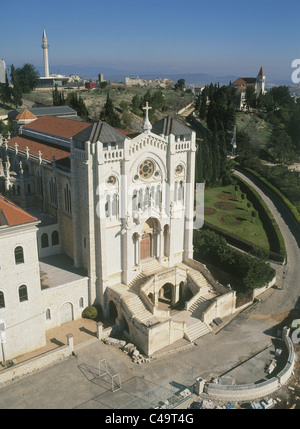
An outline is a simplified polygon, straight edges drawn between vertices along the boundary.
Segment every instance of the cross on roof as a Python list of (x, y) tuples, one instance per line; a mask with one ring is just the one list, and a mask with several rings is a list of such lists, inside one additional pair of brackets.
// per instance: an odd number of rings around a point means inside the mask
[(142, 110), (146, 110), (146, 117), (148, 117), (148, 110), (152, 109), (152, 107), (148, 106), (148, 102), (146, 102), (146, 106), (142, 108), (144, 109)]
[(152, 127), (152, 126), (149, 120), (148, 115), (148, 111), (153, 108), (148, 106), (148, 102), (146, 102), (146, 106), (142, 109), (146, 111), (146, 115), (145, 120), (143, 124), (143, 131), (147, 133), (147, 132), (151, 131)]

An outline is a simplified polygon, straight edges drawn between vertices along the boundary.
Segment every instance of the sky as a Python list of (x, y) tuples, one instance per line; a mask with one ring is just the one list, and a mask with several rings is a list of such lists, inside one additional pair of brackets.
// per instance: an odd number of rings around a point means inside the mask
[(291, 80), (292, 68), (292, 60), (300, 58), (300, 0), (253, 0), (249, 1), (225, 0), (154, 0), (148, 1), (126, 0), (52, 1), (29, 0), (12, 4), (8, 1), (0, 0), (0, 56), (8, 65), (13, 64), (17, 67), (29, 62), (37, 67), (43, 67), (42, 36), (44, 26), (48, 39), (50, 72), (63, 72), (63, 66), (98, 67), (101, 74), (102, 70), (111, 69), (135, 73), (205, 73), (220, 76), (228, 75), (241, 76), (256, 76), (262, 65), (269, 81), (279, 79)]

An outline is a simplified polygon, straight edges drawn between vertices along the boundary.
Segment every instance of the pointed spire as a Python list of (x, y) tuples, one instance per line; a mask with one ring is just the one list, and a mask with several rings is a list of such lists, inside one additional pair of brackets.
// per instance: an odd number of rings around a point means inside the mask
[(265, 76), (262, 65), (258, 74), (258, 76), (264, 77)]

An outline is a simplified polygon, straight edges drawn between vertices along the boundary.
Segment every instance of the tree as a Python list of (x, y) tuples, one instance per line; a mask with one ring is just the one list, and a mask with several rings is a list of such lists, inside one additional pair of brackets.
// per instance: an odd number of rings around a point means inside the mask
[(53, 106), (56, 106), (65, 105), (65, 99), (63, 91), (59, 92), (58, 89), (57, 85), (56, 83), (55, 88), (52, 92)]
[(11, 75), (10, 73), (11, 78), (11, 82), (13, 86), (12, 91), (12, 102), (15, 107), (18, 107), (22, 105), (22, 92), (21, 88), (16, 72), (14, 65), (11, 65)]
[(17, 68), (15, 72), (16, 72), (16, 76), (18, 80), (22, 93), (28, 93), (32, 91), (38, 86), (39, 80), (39, 74), (38, 72), (32, 64), (28, 63), (24, 64), (22, 68)]
[(5, 74), (5, 83), (1, 83), (0, 86), (0, 99), (2, 100), (3, 104), (7, 104), (11, 103), (12, 99), (12, 90), (9, 85), (7, 74)]
[(252, 108), (256, 108), (257, 100), (256, 94), (254, 86), (248, 86), (246, 89), (245, 99), (248, 109)]
[(110, 97), (108, 91), (107, 95), (106, 102), (102, 110), (100, 115), (100, 119), (105, 122), (114, 127), (120, 128), (121, 126), (121, 121), (119, 116), (115, 111), (114, 107), (113, 102)]
[(82, 119), (87, 120), (88, 118), (88, 111), (83, 100), (81, 96), (79, 96), (76, 92), (72, 92), (68, 94), (66, 101), (66, 103), (69, 107), (73, 108)]
[(252, 218), (252, 222), (254, 222), (257, 216), (257, 213), (254, 209), (251, 214)]
[(200, 102), (199, 115), (200, 119), (204, 120), (206, 119), (207, 111), (207, 91), (206, 87), (205, 87), (202, 92), (200, 98)]
[(182, 78), (178, 80), (174, 87), (176, 91), (177, 90), (182, 91), (185, 89), (185, 79)]
[(279, 162), (286, 163), (292, 162), (295, 158), (295, 153), (294, 148), (291, 137), (287, 133), (284, 129), (280, 128), (274, 128), (274, 129), (268, 143), (268, 147), (279, 161)]

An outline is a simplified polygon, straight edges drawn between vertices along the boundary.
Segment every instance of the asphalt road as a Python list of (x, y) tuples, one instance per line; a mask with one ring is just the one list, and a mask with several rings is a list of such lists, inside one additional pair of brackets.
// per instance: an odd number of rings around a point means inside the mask
[[(104, 344), (97, 339), (75, 349), (77, 355), (55, 365), (28, 376), (0, 390), (0, 409), (71, 409), (75, 408), (94, 409), (116, 409), (159, 385), (167, 384), (185, 371), (187, 377), (203, 377), (218, 376), (228, 371), (271, 344), (276, 326), (284, 321), (290, 311), (294, 309), (300, 294), (300, 271), (298, 267), (300, 259), (299, 247), (293, 235), (281, 215), (280, 208), (253, 183), (243, 175), (237, 173), (261, 194), (275, 216), (285, 240), (287, 251), (287, 267), (277, 264), (273, 265), (277, 272), (277, 285), (284, 288), (272, 288), (263, 293), (260, 301), (243, 311), (216, 334), (211, 333), (195, 341), (196, 346), (191, 349), (183, 351), (140, 365), (134, 364), (130, 358), (118, 349)], [(112, 394), (109, 380), (101, 379), (97, 376), (97, 367), (99, 360), (106, 358), (112, 374), (120, 374), (122, 389)], [(287, 272), (283, 280), (283, 269)]]

